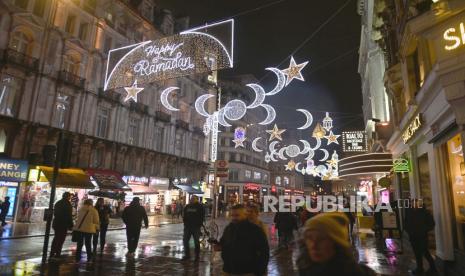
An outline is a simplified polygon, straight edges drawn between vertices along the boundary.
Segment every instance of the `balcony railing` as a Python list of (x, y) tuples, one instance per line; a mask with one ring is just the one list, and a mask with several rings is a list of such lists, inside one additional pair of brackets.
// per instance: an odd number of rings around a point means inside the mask
[(5, 49), (3, 55), (2, 60), (3, 58), (4, 63), (13, 64), (24, 68), (33, 71), (37, 71), (39, 63), (38, 64), (38, 59), (32, 57), (12, 49)]
[(99, 88), (98, 92), (98, 96), (107, 100), (114, 102), (119, 103), (121, 98), (121, 94), (118, 93), (113, 90), (110, 90), (104, 91), (103, 88)]
[(181, 128), (187, 130), (189, 130), (189, 123), (184, 121), (180, 119), (177, 119), (176, 122), (176, 127)]
[(85, 79), (78, 76), (72, 73), (65, 71), (60, 71), (58, 75), (58, 79), (63, 82), (74, 86), (78, 88), (84, 88), (85, 84)]
[(170, 122), (171, 120), (171, 115), (166, 113), (162, 111), (156, 111), (156, 117), (158, 120), (166, 122)]

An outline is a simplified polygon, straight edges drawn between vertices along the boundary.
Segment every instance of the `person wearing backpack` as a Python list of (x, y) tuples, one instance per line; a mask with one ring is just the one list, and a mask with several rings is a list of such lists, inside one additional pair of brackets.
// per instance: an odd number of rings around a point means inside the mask
[(434, 230), (435, 224), (432, 214), (423, 206), (419, 206), (419, 201), (414, 199), (412, 201), (411, 208), (406, 209), (405, 220), (405, 230), (408, 234), (411, 245), (414, 252), (417, 266), (417, 269), (412, 270), (412, 274), (416, 275), (424, 273), (423, 262), (423, 257), (425, 257), (429, 264), (429, 268), (428, 273), (433, 273), (437, 271), (433, 258), (428, 249), (428, 232)]

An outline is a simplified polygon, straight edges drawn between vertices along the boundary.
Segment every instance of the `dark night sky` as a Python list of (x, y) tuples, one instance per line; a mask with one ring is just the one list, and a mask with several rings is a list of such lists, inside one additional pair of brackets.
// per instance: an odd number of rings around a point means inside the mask
[[(289, 56), (304, 40), (310, 36), (341, 7), (349, 0), (285, 0), (281, 1), (270, 0), (158, 0), (159, 7), (170, 9), (175, 16), (189, 15), (192, 27), (229, 18), (235, 15), (235, 47), (234, 68), (221, 71), (222, 76), (245, 74), (254, 74), (268, 90), (275, 84), (274, 74), (267, 74), (264, 68), (277, 66), (282, 62), (279, 68), (284, 70), (289, 64)], [(266, 101), (277, 108), (277, 121), (279, 128), (293, 128), (303, 124), (304, 120), (303, 115), (294, 109), (301, 108), (309, 109), (316, 119), (324, 117), (322, 111), (329, 111), (335, 122), (335, 133), (347, 129), (363, 129), (360, 77), (357, 72), (358, 62), (358, 49), (360, 38), (360, 17), (356, 11), (356, 0), (350, 0), (347, 6), (304, 45), (294, 56), (297, 63), (310, 61), (303, 71), (305, 82), (295, 80), (276, 96), (267, 97)], [(269, 4), (269, 5), (258, 10), (251, 10)]]

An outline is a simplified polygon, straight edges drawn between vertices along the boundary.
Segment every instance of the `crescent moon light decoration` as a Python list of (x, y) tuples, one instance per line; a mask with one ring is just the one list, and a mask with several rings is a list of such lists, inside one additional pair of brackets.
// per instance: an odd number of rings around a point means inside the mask
[(302, 126), (296, 129), (303, 130), (309, 128), (313, 122), (313, 117), (311, 113), (307, 110), (303, 109), (297, 109), (297, 111), (302, 112), (306, 117), (306, 123)]
[(267, 112), (267, 117), (263, 121), (258, 124), (263, 125), (267, 125), (271, 123), (275, 120), (276, 116), (276, 112), (274, 108), (270, 105), (266, 104), (261, 104), (260, 106), (264, 108)]
[(264, 102), (266, 95), (264, 90), (263, 87), (257, 84), (253, 83), (245, 85), (249, 87), (255, 92), (255, 99), (251, 105), (247, 106), (247, 109), (251, 109), (255, 108), (259, 106)]
[(264, 69), (272, 72), (276, 74), (277, 79), (277, 83), (274, 89), (267, 93), (266, 92), (266, 96), (270, 96), (274, 95), (278, 93), (284, 88), (286, 81), (286, 76), (282, 71), (278, 69), (273, 67), (269, 67), (269, 68)]
[(310, 160), (314, 157), (315, 153), (314, 150), (310, 149), (308, 153), (308, 156), (304, 159), (306, 160)]
[(211, 116), (210, 115), (205, 109), (205, 102), (210, 98), (215, 96), (211, 94), (203, 94), (205, 95), (201, 95), (195, 102), (195, 108), (198, 113), (202, 116), (207, 117)]
[(232, 125), (227, 122), (224, 117), (225, 117), (225, 113), (224, 115), (225, 109), (223, 108), (218, 111), (218, 123), (223, 126), (226, 127), (231, 127)]
[(261, 152), (264, 150), (259, 149), (257, 146), (258, 141), (263, 137), (258, 137), (253, 140), (251, 145), (253, 150), (257, 152)]
[(325, 155), (324, 158), (323, 158), (318, 161), (324, 162), (322, 161), (326, 161), (329, 157), (329, 152), (325, 149), (319, 149), (319, 150), (323, 151)]
[(300, 154), (304, 154), (308, 153), (311, 149), (310, 143), (308, 141), (304, 140), (298, 140), (304, 145), (304, 149), (300, 152)]
[(288, 147), (284, 147), (280, 149), (278, 153), (278, 157), (282, 160), (286, 160), (288, 159), (284, 156), (284, 152), (287, 148)]
[(295, 170), (298, 172), (302, 173), (302, 171), (299, 167), (301, 164), (301, 162), (297, 162), (295, 165)]
[(180, 110), (174, 107), (169, 103), (168, 98), (169, 94), (174, 90), (179, 89), (178, 87), (169, 87), (162, 91), (162, 92), (160, 96), (160, 99), (163, 106), (167, 109), (171, 111), (178, 111)]

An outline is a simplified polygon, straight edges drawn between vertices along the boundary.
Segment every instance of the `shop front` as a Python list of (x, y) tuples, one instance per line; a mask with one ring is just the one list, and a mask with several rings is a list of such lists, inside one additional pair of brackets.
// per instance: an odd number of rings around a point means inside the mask
[(171, 202), (173, 196), (175, 196), (175, 198), (179, 197), (179, 194), (173, 195), (169, 189), (169, 178), (149, 177), (149, 187), (158, 193), (150, 195), (150, 201), (153, 206), (153, 212), (157, 214), (168, 214), (166, 206), (170, 206)]
[(261, 203), (261, 199), (260, 194), (261, 186), (260, 184), (252, 183), (245, 183), (243, 187), (243, 198), (242, 202), (244, 203), (248, 203), (252, 202), (253, 203), (259, 204)]
[(27, 181), (28, 162), (24, 160), (6, 159), (0, 159), (0, 201), (4, 201), (5, 197), (9, 197), (10, 205), (7, 215), (7, 219), (15, 220), (18, 203), (19, 189), (20, 183)]
[(232, 185), (225, 185), (225, 199), (228, 206), (232, 206), (239, 203), (241, 199), (240, 186)]
[(145, 208), (147, 213), (152, 213), (150, 214), (156, 213), (156, 205), (158, 200), (158, 196), (159, 192), (154, 188), (150, 184), (148, 177), (140, 176), (123, 176), (123, 179), (131, 189), (131, 196), (126, 199), (126, 205), (130, 197), (131, 202), (133, 197), (140, 197), (140, 204)]
[[(50, 182), (53, 177), (53, 167), (39, 166), (29, 170), (28, 182), (22, 183), (19, 190), (18, 209), (16, 222), (42, 222), (43, 220), (45, 211), (49, 206), (51, 187)], [(55, 202), (61, 199), (64, 192), (70, 192), (72, 195), (73, 214), (76, 214), (79, 204), (84, 200), (88, 198), (88, 193), (97, 188), (91, 181), (88, 175), (81, 169), (73, 168), (67, 169), (59, 169), (56, 181), (56, 187)]]

